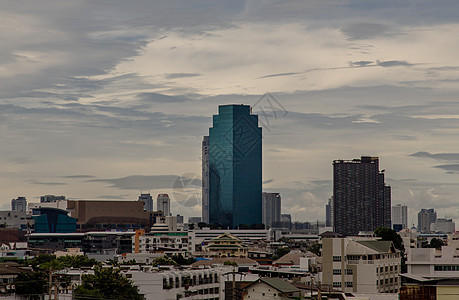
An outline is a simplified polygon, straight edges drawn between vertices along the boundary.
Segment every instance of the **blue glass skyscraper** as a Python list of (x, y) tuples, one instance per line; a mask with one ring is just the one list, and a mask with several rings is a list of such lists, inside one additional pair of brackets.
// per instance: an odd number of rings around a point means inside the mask
[(213, 126), (209, 130), (209, 223), (218, 224), (225, 228), (228, 227), (233, 228), (243, 224), (249, 225), (262, 223), (262, 130), (258, 125), (258, 115), (252, 115), (250, 105), (221, 105), (219, 109), (219, 114), (213, 116)]

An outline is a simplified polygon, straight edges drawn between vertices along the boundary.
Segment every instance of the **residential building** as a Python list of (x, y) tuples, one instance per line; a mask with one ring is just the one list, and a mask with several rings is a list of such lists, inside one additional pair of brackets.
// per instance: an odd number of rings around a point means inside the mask
[(202, 221), (209, 224), (209, 136), (204, 136), (202, 143)]
[(144, 203), (144, 210), (150, 212), (154, 211), (153, 199), (150, 193), (141, 193), (141, 194), (138, 199), (138, 201), (140, 201)]
[(16, 199), (12, 199), (11, 203), (12, 211), (20, 211), (24, 212), (27, 211), (27, 201), (25, 197), (19, 197)]
[(273, 222), (272, 227), (275, 228), (283, 228), (290, 229), (292, 228), (292, 224), (291, 215), (289, 214), (281, 214), (280, 221), (281, 222)]
[(455, 223), (452, 219), (438, 218), (435, 222), (431, 224), (431, 232), (440, 233), (454, 233), (455, 231)]
[(235, 228), (242, 224), (262, 224), (262, 130), (258, 125), (258, 116), (251, 114), (251, 108), (247, 105), (221, 105), (219, 109), (219, 114), (213, 116), (213, 126), (209, 130), (209, 223), (218, 224), (224, 228)]
[(391, 214), (392, 220), (392, 228), (394, 229), (398, 229), (397, 231), (408, 228), (407, 205), (398, 204), (394, 206), (392, 206), (392, 216)]
[(46, 203), (60, 201), (66, 200), (65, 197), (66, 196), (47, 195), (45, 195), (40, 197), (40, 203)]
[(340, 289), (344, 292), (367, 293), (397, 293), (400, 288), (400, 282), (399, 275), (401, 271), (401, 259), (400, 252), (396, 250), (391, 241), (383, 241), (372, 239), (356, 238), (324, 238), (322, 241), (322, 257), (323, 261), (322, 268), (323, 274), (322, 278), (323, 283), (331, 286), (336, 289)]
[(333, 197), (332, 197), (328, 200), (328, 204), (326, 206), (326, 212), (325, 214), (326, 218), (325, 227), (333, 227), (333, 213), (332, 215), (333, 209), (333, 203), (332, 201)]
[(281, 197), (279, 193), (272, 193), (262, 192), (262, 222), (265, 226), (272, 227), (273, 223), (280, 221), (281, 211)]
[(188, 232), (184, 231), (171, 231), (153, 230), (149, 233), (147, 233), (143, 230), (136, 230), (135, 237), (132, 241), (132, 245), (133, 253), (158, 253), (169, 254), (180, 253), (184, 256), (189, 256), (191, 253), (191, 243), (189, 243), (189, 237)]
[(379, 157), (362, 156), (360, 159), (346, 160), (337, 160), (333, 161), (333, 224), (335, 232), (345, 235), (356, 235), (362, 231), (372, 231), (381, 226), (391, 228), (391, 188), (385, 184), (384, 177), (384, 170), (379, 170)]
[(169, 216), (171, 215), (170, 208), (170, 199), (168, 195), (169, 194), (158, 194), (157, 199), (157, 211), (159, 211), (163, 212), (164, 216)]
[(6, 228), (16, 228), (22, 230), (33, 227), (34, 222), (31, 216), (27, 215), (25, 211), (0, 211), (0, 225), (4, 226)]
[(418, 232), (425, 233), (430, 233), (431, 224), (435, 222), (437, 219), (437, 215), (436, 211), (432, 208), (430, 209), (421, 209), (419, 213), (418, 214)]
[(271, 278), (267, 277), (265, 278), (261, 278), (256, 281), (249, 284), (243, 290), (243, 295), (242, 299), (302, 299), (302, 294), (301, 290), (285, 280), (280, 278)]

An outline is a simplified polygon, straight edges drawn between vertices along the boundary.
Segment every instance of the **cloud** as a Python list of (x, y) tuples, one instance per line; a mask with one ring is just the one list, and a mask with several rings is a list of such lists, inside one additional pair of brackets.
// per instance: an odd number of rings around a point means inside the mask
[[(142, 175), (132, 175), (126, 177), (110, 179), (96, 179), (86, 181), (88, 182), (102, 182), (111, 184), (111, 186), (119, 189), (130, 190), (169, 189), (173, 187), (174, 182), (178, 180), (180, 177), (176, 175), (148, 175), (150, 176)], [(196, 186), (200, 186), (201, 182), (199, 179), (186, 177), (185, 179), (191, 184)]]
[(185, 78), (192, 77), (201, 76), (201, 74), (195, 73), (169, 73), (171, 74), (167, 74), (164, 76), (168, 79), (172, 79)]
[[(441, 161), (458, 161), (459, 163), (459, 153), (432, 153), (432, 154), (428, 152), (418, 152), (414, 153), (409, 155), (409, 156), (425, 158), (430, 158)], [(444, 168), (441, 166), (437, 166), (435, 167)]]
[(383, 67), (389, 67), (406, 66), (413, 66), (413, 64), (411, 64), (405, 61), (391, 60), (389, 61), (377, 61), (377, 65)]
[(147, 93), (141, 93), (137, 95), (138, 96), (136, 97), (145, 102), (160, 103), (180, 103), (185, 102), (190, 100), (186, 98), (181, 96), (170, 96), (162, 94), (149, 92)]
[(439, 168), (448, 171), (446, 172), (452, 174), (455, 173), (459, 173), (459, 164), (446, 164), (444, 165), (439, 165), (435, 166), (435, 168)]
[(91, 178), (95, 176), (89, 175), (68, 175), (66, 176), (61, 177), (64, 178), (77, 179), (81, 178), (83, 179), (87, 178)]
[(347, 36), (349, 40), (359, 40), (372, 39), (383, 36), (388, 36), (396, 34), (390, 26), (382, 24), (372, 23), (357, 23), (351, 24), (346, 26), (341, 29), (343, 33)]
[(40, 185), (59, 186), (62, 185), (67, 185), (67, 183), (59, 182), (48, 182), (40, 181), (32, 179), (32, 180), (27, 181), (31, 184)]

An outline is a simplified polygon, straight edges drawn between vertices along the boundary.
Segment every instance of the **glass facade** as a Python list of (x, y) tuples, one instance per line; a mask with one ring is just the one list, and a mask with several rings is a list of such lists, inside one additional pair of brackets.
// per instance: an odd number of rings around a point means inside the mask
[(242, 224), (249, 225), (262, 223), (262, 130), (258, 125), (258, 116), (251, 114), (250, 106), (244, 105), (224, 105), (219, 107), (219, 114), (213, 116), (213, 126), (209, 130), (209, 223), (218, 224), (224, 228), (228, 227), (233, 228)]

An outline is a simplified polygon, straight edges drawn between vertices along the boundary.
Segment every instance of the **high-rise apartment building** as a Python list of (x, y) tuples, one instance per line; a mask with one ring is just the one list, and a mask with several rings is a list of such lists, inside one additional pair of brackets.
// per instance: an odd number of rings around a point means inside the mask
[(269, 227), (272, 227), (273, 223), (275, 224), (280, 221), (281, 213), (281, 197), (279, 193), (272, 193), (262, 192), (262, 220), (263, 224)]
[(332, 197), (328, 200), (328, 204), (326, 206), (326, 219), (325, 226), (328, 227), (332, 227), (333, 225), (333, 216), (332, 212), (333, 204), (333, 200), (332, 202), (333, 197)]
[(436, 222), (437, 218), (437, 214), (433, 208), (431, 209), (421, 209), (419, 213), (418, 214), (418, 231), (422, 233), (430, 233), (431, 229), (431, 224)]
[(219, 114), (213, 116), (213, 126), (209, 130), (209, 223), (219, 224), (223, 227), (233, 228), (243, 224), (262, 224), (262, 130), (258, 125), (258, 116), (251, 114), (251, 108), (247, 105), (221, 105), (219, 109)]
[(141, 194), (138, 199), (138, 201), (142, 201), (144, 204), (144, 210), (147, 211), (151, 212), (154, 211), (153, 199), (150, 193), (141, 193)]
[(379, 161), (378, 157), (363, 156), (359, 159), (347, 160), (335, 160), (333, 163), (333, 222), (334, 230), (338, 233), (346, 235), (356, 235), (361, 231), (372, 231), (381, 226), (391, 228), (391, 188), (384, 183), (384, 171), (379, 171)]
[(47, 195), (45, 195), (40, 197), (40, 203), (49, 203), (59, 201), (66, 200), (65, 197), (66, 196)]
[(396, 204), (398, 205), (392, 206), (392, 216), (391, 214), (392, 220), (392, 226), (393, 228), (402, 229), (408, 228), (407, 207), (406, 205)]
[(157, 211), (162, 211), (164, 214), (164, 216), (171, 216), (170, 209), (170, 199), (168, 195), (169, 194), (158, 194), (157, 201)]
[(209, 224), (209, 136), (204, 136), (202, 143), (202, 221)]
[(12, 199), (11, 203), (12, 211), (17, 211), (26, 212), (27, 210), (27, 201), (25, 197), (19, 197), (16, 199)]

